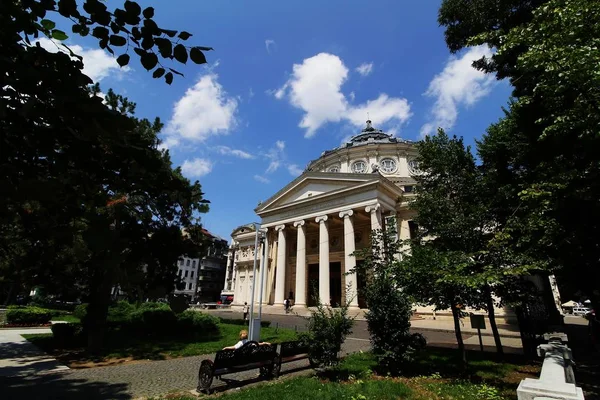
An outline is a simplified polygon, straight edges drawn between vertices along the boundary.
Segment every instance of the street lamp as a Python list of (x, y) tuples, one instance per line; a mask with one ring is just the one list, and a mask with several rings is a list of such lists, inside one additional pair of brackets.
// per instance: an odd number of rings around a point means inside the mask
[[(257, 261), (259, 249), (259, 237), (261, 236), (260, 225), (259, 223), (254, 223), (255, 231), (256, 232), (255, 236), (254, 259), (252, 281), (252, 286), (250, 307), (249, 330), (249, 334), (250, 340), (257, 341), (259, 340), (260, 332), (260, 316), (262, 313), (262, 293), (263, 289), (262, 282), (263, 268), (261, 265), (261, 281), (260, 292), (259, 318), (257, 319), (254, 318), (254, 305), (256, 281), (256, 277)], [(261, 264), (264, 264), (264, 257), (262, 257)]]

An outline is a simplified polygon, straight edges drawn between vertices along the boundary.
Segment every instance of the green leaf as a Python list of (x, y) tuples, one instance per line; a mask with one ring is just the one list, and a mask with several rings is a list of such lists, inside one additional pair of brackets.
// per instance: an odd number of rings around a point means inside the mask
[(52, 33), (52, 38), (58, 40), (63, 41), (69, 38), (68, 37), (63, 31), (59, 30), (53, 30)]
[(176, 60), (184, 64), (187, 62), (188, 56), (186, 48), (181, 44), (179, 44), (175, 46), (173, 54)]
[(172, 38), (177, 34), (177, 31), (173, 30), (169, 30), (161, 29), (161, 32)]
[(163, 68), (157, 68), (153, 73), (153, 78), (158, 78), (162, 77), (165, 73), (165, 69)]
[(147, 7), (147, 8), (143, 10), (143, 16), (148, 19), (153, 18), (154, 14), (154, 8), (152, 7)]
[(198, 47), (193, 47), (190, 51), (190, 57), (193, 62), (197, 64), (202, 64), (207, 63), (205, 56), (202, 52)]
[(126, 38), (116, 35), (111, 35), (110, 38), (110, 44), (116, 46), (123, 46), (127, 43)]
[(92, 36), (93, 36), (100, 39), (108, 39), (109, 34), (109, 30), (107, 28), (99, 26), (100, 27), (95, 27), (92, 31)]
[(41, 24), (46, 30), (50, 30), (54, 29), (56, 24), (52, 21), (47, 19), (43, 19), (42, 21), (41, 19)]
[(193, 35), (185, 31), (183, 31), (179, 33), (178, 37), (183, 40), (186, 40), (190, 38)]
[(123, 54), (116, 58), (118, 64), (122, 67), (127, 66), (130, 60), (130, 56), (127, 54)]
[(168, 72), (165, 76), (165, 82), (170, 85), (172, 83), (173, 79), (173, 74), (170, 72)]
[(158, 47), (160, 53), (163, 58), (168, 58), (172, 56), (172, 44), (170, 40), (165, 38), (157, 38), (154, 40)]
[(158, 58), (156, 54), (152, 53), (143, 53), (145, 54), (141, 56), (141, 60), (140, 60), (142, 65), (146, 70), (150, 70), (154, 68), (157, 64), (158, 62)]
[(135, 2), (127, 0), (124, 4), (125, 10), (128, 12), (138, 17), (141, 12), (141, 7)]
[(141, 45), (144, 50), (149, 50), (153, 47), (155, 42), (154, 41), (151, 36), (149, 37), (145, 37), (142, 41)]
[(210, 51), (215, 50), (211, 47), (197, 46), (196, 46), (199, 50), (204, 51)]

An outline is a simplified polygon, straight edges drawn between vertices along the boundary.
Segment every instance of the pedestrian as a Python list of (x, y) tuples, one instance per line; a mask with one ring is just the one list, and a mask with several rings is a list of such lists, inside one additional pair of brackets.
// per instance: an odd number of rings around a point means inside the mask
[(246, 322), (248, 320), (248, 316), (249, 308), (247, 304), (247, 302), (245, 302), (243, 308), (243, 318)]
[(284, 301), (284, 305), (286, 314), (290, 313), (289, 312), (290, 306), (290, 301), (289, 299), (285, 299)]

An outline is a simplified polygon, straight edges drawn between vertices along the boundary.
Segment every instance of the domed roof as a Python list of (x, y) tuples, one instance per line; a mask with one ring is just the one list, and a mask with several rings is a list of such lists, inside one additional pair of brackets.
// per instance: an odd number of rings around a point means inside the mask
[(392, 135), (387, 134), (381, 130), (373, 128), (371, 120), (366, 120), (366, 127), (358, 134), (354, 136), (350, 139), (350, 143), (354, 144), (358, 144), (362, 142), (375, 141), (386, 141), (390, 142), (393, 138)]

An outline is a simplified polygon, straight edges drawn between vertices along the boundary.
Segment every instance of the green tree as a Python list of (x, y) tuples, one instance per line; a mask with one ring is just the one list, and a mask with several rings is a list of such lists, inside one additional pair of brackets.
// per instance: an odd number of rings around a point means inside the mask
[(456, 50), (468, 45), (487, 44), (498, 48), (490, 68), (480, 63), (476, 65), (484, 70), (510, 79), (514, 96), (503, 119), (490, 127), (478, 147), (486, 176), (497, 193), (493, 207), (504, 234), (503, 243), (539, 269), (556, 271), (560, 284), (572, 294), (577, 289), (587, 296), (592, 296), (597, 304), (600, 294), (595, 283), (600, 279), (597, 264), (600, 254), (595, 238), (600, 234), (600, 206), (596, 200), (600, 192), (600, 164), (596, 149), (599, 145), (598, 129), (600, 117), (596, 111), (600, 102), (600, 76), (595, 66), (600, 55), (600, 4), (583, 0), (555, 0), (535, 2), (511, 2), (498, 4), (494, 12), (498, 15), (513, 15), (514, 10), (524, 10), (520, 18), (505, 24), (503, 30), (473, 23), (465, 10), (454, 7), (454, 17), (444, 19), (450, 6), (458, 3), (454, 0), (446, 0), (440, 11), (440, 21), (446, 28), (449, 48)]
[(426, 345), (426, 340), (421, 334), (410, 334), (410, 319), (412, 315), (412, 304), (411, 299), (401, 285), (402, 280), (400, 276), (402, 272), (397, 256), (400, 251), (401, 244), (395, 237), (395, 231), (394, 227), (389, 227), (384, 231), (373, 231), (371, 237), (371, 245), (355, 252), (354, 256), (363, 260), (357, 267), (357, 272), (366, 278), (365, 293), (368, 310), (365, 314), (370, 334), (370, 338), (373, 352), (378, 359), (378, 363), (382, 370), (389, 373), (398, 374), (413, 360), (416, 353)]

